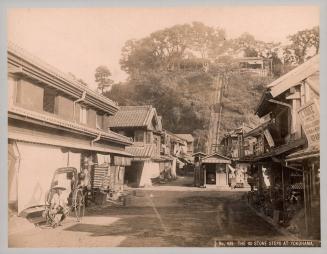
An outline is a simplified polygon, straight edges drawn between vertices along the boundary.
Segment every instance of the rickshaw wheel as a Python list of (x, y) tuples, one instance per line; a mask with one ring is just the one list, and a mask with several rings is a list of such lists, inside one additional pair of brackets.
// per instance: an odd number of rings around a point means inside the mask
[(45, 198), (45, 209), (42, 215), (45, 218), (48, 225), (52, 226), (54, 222), (55, 215), (50, 213), (50, 204), (52, 197), (54, 193), (55, 192), (51, 189), (46, 193)]
[(77, 221), (80, 221), (84, 215), (85, 211), (85, 199), (83, 193), (81, 189), (80, 189), (78, 190), (77, 190), (75, 195), (74, 202), (74, 206), (75, 214)]

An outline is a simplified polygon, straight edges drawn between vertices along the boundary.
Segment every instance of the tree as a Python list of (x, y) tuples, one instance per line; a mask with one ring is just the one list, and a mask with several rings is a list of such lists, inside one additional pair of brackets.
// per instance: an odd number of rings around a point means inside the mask
[(98, 90), (102, 92), (100, 93), (103, 94), (106, 89), (111, 87), (113, 83), (113, 80), (110, 79), (111, 75), (111, 73), (108, 67), (102, 65), (98, 67), (97, 66), (95, 73), (95, 81), (98, 85)]
[(308, 29), (302, 30), (292, 35), (288, 36), (289, 41), (290, 40), (291, 44), (287, 47), (286, 47), (284, 56), (285, 58), (285, 62), (299, 64), (303, 63), (307, 58), (319, 52), (319, 44), (320, 40), (319, 35), (319, 27), (317, 26), (310, 29)]
[[(150, 71), (171, 71), (180, 70), (181, 63), (185, 60), (195, 58), (207, 59), (218, 53), (223, 46), (226, 39), (224, 30), (207, 26), (199, 22), (194, 22), (191, 24), (175, 25), (175, 26), (157, 31), (142, 39), (138, 40), (130, 40), (126, 42), (122, 50), (122, 57), (120, 61), (121, 67), (122, 69), (132, 76), (144, 75)], [(204, 60), (201, 64), (205, 64)]]

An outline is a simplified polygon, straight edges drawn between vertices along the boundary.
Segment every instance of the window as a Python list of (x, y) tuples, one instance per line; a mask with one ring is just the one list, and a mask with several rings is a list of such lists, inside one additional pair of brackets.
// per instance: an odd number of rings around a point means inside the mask
[(87, 108), (81, 106), (80, 111), (80, 123), (86, 124), (87, 122)]
[(104, 116), (100, 114), (96, 114), (96, 128), (99, 129), (103, 129), (103, 122)]
[(144, 132), (139, 130), (136, 130), (134, 134), (134, 141), (137, 142), (143, 142), (144, 140)]
[(55, 113), (56, 99), (56, 91), (53, 89), (49, 88), (45, 87), (47, 88), (44, 88), (43, 101), (43, 111), (51, 113)]
[(146, 143), (148, 144), (152, 143), (152, 132), (147, 132), (146, 135)]

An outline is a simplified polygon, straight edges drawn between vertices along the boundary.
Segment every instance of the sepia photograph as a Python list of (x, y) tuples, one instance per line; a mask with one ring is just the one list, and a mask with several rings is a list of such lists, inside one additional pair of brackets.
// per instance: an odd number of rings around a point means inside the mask
[(159, 247), (321, 247), (320, 162), (320, 5), (217, 5), (150, 7), (85, 7), (63, 8), (13, 7), (6, 10), (7, 18), (6, 72), (7, 88), (7, 143), (8, 205), (4, 203), (8, 216), (8, 248), (28, 248)]

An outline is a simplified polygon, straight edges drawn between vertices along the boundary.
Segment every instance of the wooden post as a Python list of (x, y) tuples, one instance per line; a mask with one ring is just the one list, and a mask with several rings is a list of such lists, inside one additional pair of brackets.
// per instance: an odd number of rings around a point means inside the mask
[(306, 234), (308, 234), (308, 225), (307, 204), (307, 194), (306, 177), (306, 173), (303, 169), (303, 182), (304, 198), (304, 216), (305, 224)]
[(204, 186), (206, 186), (206, 169), (205, 167), (203, 171), (204, 179)]
[(228, 168), (227, 164), (225, 164), (226, 174), (226, 185), (230, 184), (229, 183), (229, 179), (228, 174), (229, 176), (228, 172)]
[(317, 194), (315, 183), (315, 165), (312, 161), (311, 166), (311, 181), (312, 191), (311, 191), (314, 196)]
[(282, 175), (282, 199), (283, 197), (282, 210), (283, 208), (282, 212), (283, 224), (285, 221), (285, 191), (284, 176), (284, 166), (282, 166), (282, 173), (281, 171)]

